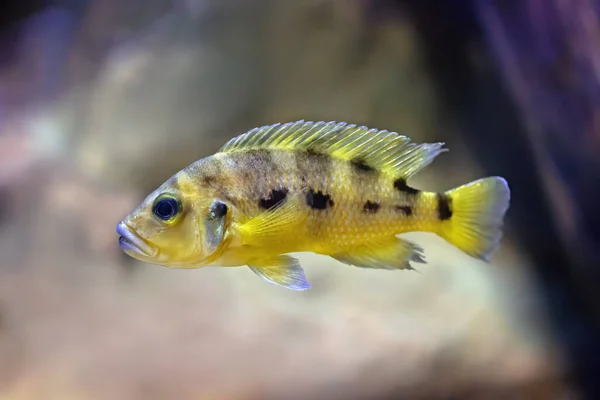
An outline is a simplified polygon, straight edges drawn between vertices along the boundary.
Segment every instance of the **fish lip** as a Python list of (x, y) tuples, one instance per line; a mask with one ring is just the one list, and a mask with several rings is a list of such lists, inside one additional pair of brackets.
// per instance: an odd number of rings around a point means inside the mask
[(145, 240), (140, 237), (130, 228), (122, 221), (117, 224), (116, 231), (120, 236), (119, 239), (119, 245), (125, 252), (129, 251), (148, 257), (154, 257), (157, 252), (155, 248), (147, 243)]

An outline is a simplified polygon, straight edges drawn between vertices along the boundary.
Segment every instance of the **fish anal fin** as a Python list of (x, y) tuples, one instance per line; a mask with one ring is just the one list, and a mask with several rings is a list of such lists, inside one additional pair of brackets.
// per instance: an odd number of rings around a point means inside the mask
[(291, 196), (282, 202), (250, 219), (238, 227), (242, 245), (263, 246), (268, 246), (272, 245), (274, 241), (291, 234), (301, 227), (307, 216), (306, 210), (302, 208), (299, 195)]
[(335, 158), (347, 161), (354, 161), (358, 160), (373, 169), (386, 172), (397, 178), (407, 179), (432, 162), (437, 155), (448, 150), (443, 148), (444, 143), (426, 143), (420, 144), (412, 143), (409, 137), (393, 132), (342, 122), (329, 121), (308, 122), (300, 121), (262, 126), (251, 130), (228, 141), (218, 152), (224, 153), (257, 149), (302, 150), (309, 150), (330, 155)]
[(311, 287), (306, 277), (305, 273), (298, 260), (289, 256), (282, 255), (271, 258), (260, 259), (254, 260), (250, 263), (249, 268), (264, 280), (268, 282), (288, 289), (300, 291), (309, 289)]
[(390, 270), (405, 269), (414, 269), (409, 262), (426, 264), (423, 253), (423, 249), (419, 246), (406, 240), (395, 237), (382, 242), (362, 245), (358, 246), (347, 252), (330, 255), (335, 259), (343, 263), (361, 268), (384, 269)]

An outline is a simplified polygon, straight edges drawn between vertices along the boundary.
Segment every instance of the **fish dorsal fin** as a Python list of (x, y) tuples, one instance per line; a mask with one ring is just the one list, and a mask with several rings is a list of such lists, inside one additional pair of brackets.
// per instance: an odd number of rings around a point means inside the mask
[(367, 168), (371, 168), (407, 179), (432, 162), (437, 155), (448, 150), (443, 148), (444, 143), (428, 143), (418, 144), (412, 143), (410, 138), (397, 133), (343, 122), (306, 122), (302, 120), (283, 124), (278, 123), (255, 128), (228, 141), (218, 152), (225, 153), (258, 149), (299, 150), (308, 150), (329, 155), (335, 158), (348, 161), (358, 162)]

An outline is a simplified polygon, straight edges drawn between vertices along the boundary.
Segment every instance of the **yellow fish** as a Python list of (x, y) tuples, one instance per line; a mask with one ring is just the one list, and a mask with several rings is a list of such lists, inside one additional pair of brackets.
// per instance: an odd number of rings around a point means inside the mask
[(504, 217), (510, 203), (510, 189), (502, 177), (483, 178), (445, 192), (424, 192), (409, 186), (407, 180), (445, 150), (442, 143), (415, 144), (407, 137), (395, 133), (342, 122), (310, 122), (298, 121), (255, 128), (230, 140), (214, 155), (201, 159), (178, 172), (153, 192), (129, 215), (117, 225), (120, 246), (128, 255), (142, 261), (174, 268), (198, 268), (204, 266), (248, 266), (266, 281), (294, 290), (307, 290), (310, 285), (298, 260), (286, 254), (294, 252), (312, 252), (332, 257), (343, 263), (359, 267), (391, 270), (412, 268), (410, 262), (425, 263), (423, 248), (395, 235), (412, 231), (434, 232), (472, 257), (487, 261), (499, 245)]

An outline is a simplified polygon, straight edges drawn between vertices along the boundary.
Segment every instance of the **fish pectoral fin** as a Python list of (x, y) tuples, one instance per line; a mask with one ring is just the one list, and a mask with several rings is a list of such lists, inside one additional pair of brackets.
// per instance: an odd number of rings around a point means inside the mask
[(385, 269), (389, 270), (404, 269), (414, 269), (409, 262), (420, 263), (426, 264), (426, 262), (423, 256), (423, 249), (419, 246), (406, 240), (394, 237), (393, 239), (381, 242), (358, 246), (347, 252), (331, 255), (331, 257), (343, 263), (362, 268)]
[(304, 222), (307, 215), (306, 210), (302, 209), (301, 196), (297, 194), (288, 198), (282, 202), (252, 218), (239, 227), (239, 233), (243, 245), (248, 245), (260, 247), (266, 246), (267, 247), (272, 246), (275, 242), (287, 237), (295, 232)]
[(259, 276), (266, 281), (285, 288), (300, 291), (308, 289), (311, 287), (298, 260), (289, 256), (278, 256), (274, 258), (255, 260), (248, 267)]

